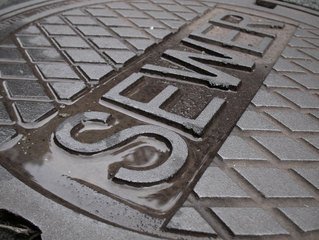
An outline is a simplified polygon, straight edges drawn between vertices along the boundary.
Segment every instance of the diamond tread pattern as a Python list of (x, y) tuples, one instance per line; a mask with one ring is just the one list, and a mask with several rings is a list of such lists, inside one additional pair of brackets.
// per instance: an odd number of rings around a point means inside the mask
[(318, 44), (319, 37), (317, 28), (304, 26), (298, 28), (270, 74), (266, 78), (263, 85), (225, 142), (212, 162), (195, 187), (193, 192), (180, 210), (176, 214), (167, 225), (168, 229), (188, 229), (199, 233), (202, 228), (189, 228), (190, 220), (186, 217), (191, 208), (200, 214), (200, 219), (193, 219), (193, 226), (197, 226), (204, 219), (221, 238), (230, 239), (244, 237), (251, 239), (267, 237), (276, 239), (281, 236), (291, 239), (317, 239), (319, 235), (319, 196), (318, 192), (319, 166), (319, 105)]
[[(130, 3), (118, 1), (87, 6), (62, 12), (58, 14), (41, 19), (19, 30), (14, 36), (0, 44), (0, 70), (2, 82), (1, 90), (3, 94), (0, 98), (0, 129), (12, 129), (11, 125), (17, 124), (25, 128), (36, 128), (42, 126), (53, 118), (65, 104), (69, 105), (79, 98), (85, 95), (91, 88), (100, 83), (101, 78), (105, 78), (111, 73), (117, 71), (136, 57), (141, 55), (150, 47), (161, 42), (169, 35), (179, 30), (182, 26), (198, 17), (208, 10), (207, 6), (197, 1), (186, 1), (130, 1)], [(3, 143), (10, 141), (12, 135), (8, 135)]]

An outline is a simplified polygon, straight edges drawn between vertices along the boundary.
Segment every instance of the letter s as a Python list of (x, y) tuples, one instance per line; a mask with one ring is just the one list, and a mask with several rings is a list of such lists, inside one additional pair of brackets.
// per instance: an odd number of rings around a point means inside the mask
[(82, 143), (72, 137), (71, 132), (82, 123), (89, 121), (96, 121), (104, 123), (112, 116), (110, 114), (102, 112), (86, 112), (78, 114), (67, 119), (59, 125), (55, 132), (55, 140), (64, 148), (78, 154), (92, 155), (101, 152), (106, 151), (141, 135), (151, 136), (151, 135), (160, 137), (166, 139), (171, 151), (171, 153), (167, 160), (160, 165), (151, 169), (135, 170), (121, 167), (115, 175), (116, 178), (122, 180), (132, 183), (147, 184), (153, 184), (167, 179), (173, 176), (176, 172), (182, 168), (188, 156), (188, 148), (186, 142), (176, 133), (159, 126), (151, 125), (141, 125), (122, 130), (95, 143)]

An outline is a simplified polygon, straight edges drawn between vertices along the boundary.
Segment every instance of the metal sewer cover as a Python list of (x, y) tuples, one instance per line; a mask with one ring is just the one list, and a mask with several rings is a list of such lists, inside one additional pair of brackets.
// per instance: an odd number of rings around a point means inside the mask
[[(319, 234), (319, 95), (319, 13), (276, 1), (246, 1), (190, 0), (136, 0), (128, 1), (94, 0), (47, 1), (35, 0), (0, 10), (0, 164), (17, 178), (45, 196), (92, 219), (141, 233), (167, 239), (319, 239)], [(2, 188), (6, 183), (0, 177), (1, 196), (8, 194)], [(8, 203), (0, 197), (0, 208), (5, 208)], [(32, 221), (46, 234), (40, 222)], [(16, 192), (15, 204), (19, 206), (19, 196)], [(91, 239), (101, 239), (93, 235)]]

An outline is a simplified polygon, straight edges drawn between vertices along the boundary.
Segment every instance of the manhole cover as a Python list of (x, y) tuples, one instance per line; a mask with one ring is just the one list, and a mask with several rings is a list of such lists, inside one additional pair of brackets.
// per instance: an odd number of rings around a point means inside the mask
[(0, 134), (1, 164), (15, 176), (50, 199), (97, 220), (146, 234), (172, 239), (220, 238), (224, 239), (264, 237), (278, 239), (318, 238), (319, 222), (318, 184), (319, 138), (319, 80), (318, 76), (319, 46), (318, 12), (271, 1), (247, 1), (240, 3), (229, 1), (229, 6), (221, 1), (171, 0), (115, 1), (107, 0), (31, 1), (1, 10), (0, 41)]

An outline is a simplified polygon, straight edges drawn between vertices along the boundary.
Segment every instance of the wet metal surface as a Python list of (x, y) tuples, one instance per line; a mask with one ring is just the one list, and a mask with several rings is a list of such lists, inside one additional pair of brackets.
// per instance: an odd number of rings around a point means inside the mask
[[(70, 1), (71, 10), (63, 9), (55, 13), (55, 7), (50, 5), (54, 14), (37, 19), (9, 35), (0, 44), (1, 97), (0, 102), (0, 163), (19, 179), (49, 198), (76, 211), (87, 215), (94, 219), (144, 233), (170, 238), (221, 237), (229, 240), (233, 236), (263, 237), (269, 235), (288, 239), (300, 236), (286, 220), (280, 220), (280, 226), (272, 219), (285, 214), (296, 224), (302, 225), (295, 211), (282, 205), (281, 214), (270, 215), (258, 206), (263, 203), (252, 204), (250, 189), (254, 187), (266, 198), (284, 197), (303, 198), (313, 207), (317, 206), (306, 191), (289, 182), (289, 176), (270, 166), (265, 170), (251, 168), (250, 162), (267, 162), (269, 153), (284, 161), (290, 161), (293, 154), (298, 160), (317, 161), (317, 149), (302, 150), (298, 143), (283, 136), (275, 138), (270, 134), (281, 131), (274, 122), (278, 121), (291, 131), (314, 132), (319, 122), (313, 117), (306, 118), (288, 109), (277, 111), (276, 107), (290, 107), (289, 100), (301, 108), (316, 109), (317, 94), (310, 96), (297, 90), (276, 89), (274, 93), (262, 85), (270, 83), (277, 72), (304, 74), (311, 72), (312, 76), (304, 84), (310, 83), (312, 88), (316, 90), (317, 67), (316, 41), (318, 37), (317, 30), (300, 27), (297, 22), (260, 11), (247, 12), (244, 8), (193, 1), (100, 1), (88, 3), (81, 1)], [(250, 136), (271, 153), (252, 147), (252, 143), (232, 134), (238, 128), (244, 131), (268, 131), (266, 136)], [(233, 182), (234, 175), (241, 176), (240, 187), (247, 181), (252, 186), (242, 189)], [(254, 225), (236, 225), (236, 218), (246, 216), (242, 221), (254, 220)], [(269, 123), (259, 111), (251, 111), (253, 105), (274, 119)], [(318, 230), (311, 222), (303, 226), (304, 232)], [(284, 186), (288, 190), (282, 194), (279, 187), (271, 190), (270, 185)], [(293, 44), (304, 44), (306, 49), (292, 50)], [(317, 139), (315, 135), (305, 139), (315, 146)], [(224, 195), (236, 204), (223, 205)], [(248, 166), (241, 164), (237, 165), (236, 159), (249, 162)], [(301, 210), (300, 215), (307, 217), (309, 213)], [(4, 26), (1, 31), (7, 33), (8, 29)], [(246, 204), (252, 208), (240, 208)], [(307, 39), (299, 41), (306, 34)], [(290, 121), (288, 115), (296, 120)], [(196, 216), (196, 222), (190, 216)]]

